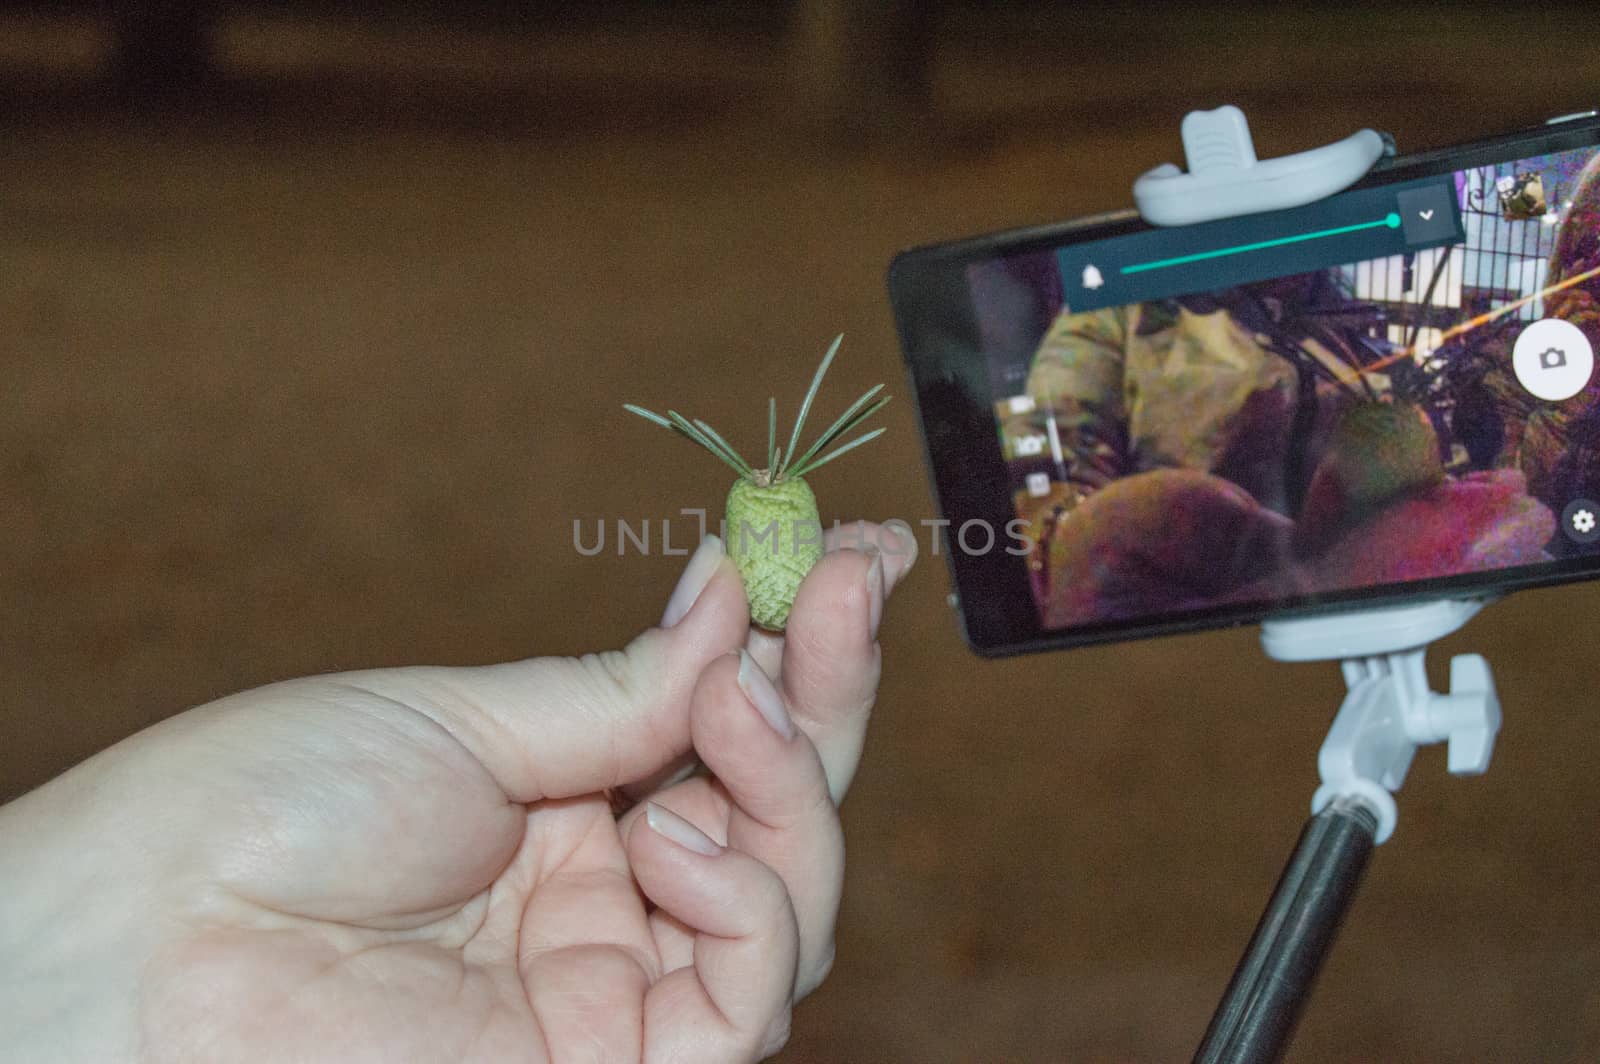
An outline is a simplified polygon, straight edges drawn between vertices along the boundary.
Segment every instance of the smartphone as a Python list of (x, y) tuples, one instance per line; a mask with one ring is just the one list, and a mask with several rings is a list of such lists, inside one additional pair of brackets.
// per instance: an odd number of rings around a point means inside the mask
[(1589, 114), (1470, 144), (1388, 161), (1346, 192), (1300, 207), (1176, 228), (1149, 227), (1130, 211), (908, 250), (892, 262), (888, 288), (916, 400), (962, 627), (977, 653), (1000, 655), (1247, 623), (1269, 618), (1446, 597), (1472, 597), (1590, 577), (1600, 571), (1600, 380), (1593, 367), (1600, 336), (1600, 119)]

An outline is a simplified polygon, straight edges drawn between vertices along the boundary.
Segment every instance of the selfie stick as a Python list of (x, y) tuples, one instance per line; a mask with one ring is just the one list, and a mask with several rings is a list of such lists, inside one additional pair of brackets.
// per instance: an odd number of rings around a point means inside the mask
[(1435, 601), (1419, 605), (1263, 623), (1262, 642), (1268, 657), (1285, 662), (1340, 660), (1348, 691), (1318, 756), (1321, 783), (1312, 800), (1312, 813), (1194, 1058), (1207, 1064), (1277, 1061), (1285, 1051), (1316, 976), (1352, 901), (1372, 848), (1390, 838), (1399, 815), (1392, 793), (1401, 787), (1418, 746), (1447, 742), (1450, 773), (1479, 775), (1488, 768), (1502, 717), (1489, 665), (1479, 654), (1458, 655), (1451, 660), (1449, 693), (1431, 692), (1424, 664), (1428, 644), (1460, 628), (1482, 608), (1484, 601)]
[[(1251, 1064), (1282, 1058), (1316, 977), (1352, 902), (1373, 847), (1390, 838), (1399, 813), (1392, 793), (1400, 788), (1418, 746), (1447, 742), (1449, 771), (1474, 775), (1486, 771), (1502, 718), (1488, 663), (1479, 655), (1460, 655), (1451, 660), (1451, 690), (1443, 695), (1429, 690), (1424, 660), (1428, 644), (1460, 628), (1483, 607), (1485, 600), (1448, 601), (1263, 623), (1262, 644), (1269, 658), (1289, 662), (1340, 660), (1348, 691), (1317, 758), (1322, 783), (1313, 798), (1310, 817), (1193, 1060), (1202, 1064)], [(1390, 138), (1367, 129), (1332, 145), (1280, 159), (1257, 161), (1245, 116), (1234, 106), (1188, 114), (1181, 125), (1189, 172), (1168, 163), (1141, 176), (1133, 188), (1144, 219), (1156, 225), (1181, 225), (1302, 205), (1345, 189), (1395, 149)]]

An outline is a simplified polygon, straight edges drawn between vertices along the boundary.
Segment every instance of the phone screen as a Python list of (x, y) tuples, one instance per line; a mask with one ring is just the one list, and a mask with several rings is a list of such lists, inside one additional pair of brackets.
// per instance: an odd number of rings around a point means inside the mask
[(1600, 336), (1600, 151), (1590, 143), (1498, 159), (1486, 148), (1397, 170), (1337, 197), (1290, 210), (1162, 231), (1133, 221), (981, 241), (897, 264), (891, 287), (917, 384), (937, 486), (954, 533), (948, 548), (957, 573), (969, 635), (981, 651), (1089, 641), (1261, 618), (1280, 610), (1428, 594), (1462, 594), (1587, 575), (1600, 559), (1600, 379), (1593, 367)]

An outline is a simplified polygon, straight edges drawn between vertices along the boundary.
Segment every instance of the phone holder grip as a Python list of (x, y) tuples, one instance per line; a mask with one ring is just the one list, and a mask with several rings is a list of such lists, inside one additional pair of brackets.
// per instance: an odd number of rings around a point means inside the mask
[(1463, 627), (1489, 600), (1451, 600), (1266, 622), (1262, 628), (1262, 643), (1269, 656), (1280, 661), (1340, 660), (1348, 691), (1317, 758), (1321, 785), (1311, 801), (1314, 814), (1338, 800), (1356, 800), (1371, 809), (1376, 821), (1375, 844), (1383, 844), (1395, 829), (1399, 811), (1393, 795), (1403, 784), (1418, 746), (1447, 743), (1449, 772), (1463, 776), (1487, 771), (1503, 717), (1489, 664), (1479, 654), (1458, 655), (1451, 660), (1449, 691), (1431, 691), (1424, 662), (1429, 644)]
[(1259, 162), (1244, 113), (1232, 104), (1214, 110), (1190, 112), (1183, 120), (1181, 130), (1189, 172), (1167, 162), (1136, 179), (1133, 188), (1135, 202), (1146, 221), (1158, 226), (1176, 226), (1303, 205), (1336, 193), (1363, 177), (1382, 156), (1395, 154), (1393, 138), (1366, 128), (1336, 143), (1284, 157)]

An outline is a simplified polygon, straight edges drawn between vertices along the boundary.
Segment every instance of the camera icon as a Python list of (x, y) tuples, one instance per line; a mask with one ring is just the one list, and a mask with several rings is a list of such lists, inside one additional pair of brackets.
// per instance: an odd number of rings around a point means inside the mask
[(1595, 365), (1594, 352), (1587, 337), (1577, 326), (1563, 319), (1546, 318), (1529, 323), (1517, 337), (1513, 349), (1513, 369), (1522, 387), (1537, 398), (1549, 402), (1560, 402), (1576, 396), (1588, 386)]

